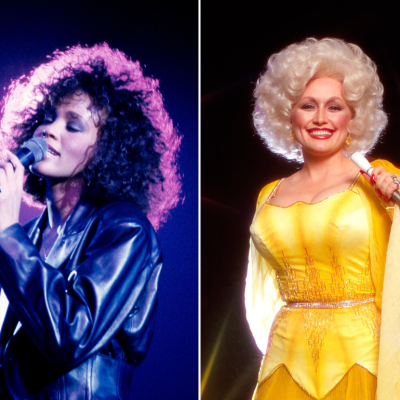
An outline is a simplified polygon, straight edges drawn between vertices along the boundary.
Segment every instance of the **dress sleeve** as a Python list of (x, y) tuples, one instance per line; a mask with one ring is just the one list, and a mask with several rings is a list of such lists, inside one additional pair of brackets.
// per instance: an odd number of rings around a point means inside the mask
[[(254, 243), (253, 236), (250, 240), (249, 258), (246, 281), (245, 296), (246, 316), (252, 333), (257, 345), (263, 354), (266, 353), (267, 349), (269, 335), (274, 318), (281, 307), (285, 304), (281, 298), (275, 271), (267, 261), (258, 251)], [(257, 210), (266, 201), (271, 189), (269, 184), (260, 193), (257, 204)]]
[(44, 262), (39, 253), (21, 226), (15, 224), (0, 233), (0, 280), (15, 314), (21, 322), (23, 327), (37, 347), (50, 361), (71, 367), (78, 365), (107, 344), (117, 333), (122, 325), (129, 324), (132, 336), (149, 334), (147, 327), (155, 311), (158, 278), (161, 267), (161, 253), (157, 239), (147, 220), (142, 216), (136, 218), (135, 214), (121, 218), (121, 210), (115, 210), (111, 213), (104, 212), (86, 228), (74, 252), (60, 269), (56, 269)]

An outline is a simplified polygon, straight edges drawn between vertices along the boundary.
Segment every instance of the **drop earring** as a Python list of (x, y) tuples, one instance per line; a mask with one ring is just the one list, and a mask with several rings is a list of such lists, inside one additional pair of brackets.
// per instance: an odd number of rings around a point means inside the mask
[(346, 142), (345, 142), (348, 147), (351, 143), (353, 139), (352, 140), (351, 136), (349, 132), (348, 135), (346, 139)]

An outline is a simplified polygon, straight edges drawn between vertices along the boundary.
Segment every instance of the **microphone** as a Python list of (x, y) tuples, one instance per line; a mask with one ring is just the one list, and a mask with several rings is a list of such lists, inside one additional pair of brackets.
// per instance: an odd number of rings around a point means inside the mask
[[(354, 152), (350, 157), (353, 162), (364, 172), (371, 176), (373, 168), (366, 158), (360, 153), (358, 152)], [(400, 205), (400, 192), (396, 190), (397, 191), (393, 192), (391, 197), (396, 203)]]
[(19, 159), (23, 166), (26, 168), (35, 163), (41, 161), (44, 157), (48, 150), (48, 145), (43, 139), (39, 137), (35, 137), (23, 143), (22, 147), (18, 150), (15, 154)]

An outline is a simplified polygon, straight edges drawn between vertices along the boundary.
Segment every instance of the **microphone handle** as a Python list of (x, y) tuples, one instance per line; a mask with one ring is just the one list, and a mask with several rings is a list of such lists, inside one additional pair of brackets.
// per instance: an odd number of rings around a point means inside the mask
[(393, 192), (391, 197), (396, 203), (400, 205), (400, 192), (396, 190), (396, 191)]
[(22, 147), (17, 151), (16, 155), (19, 159), (23, 166), (26, 168), (28, 167), (35, 162), (35, 157), (33, 153), (30, 149), (26, 147)]

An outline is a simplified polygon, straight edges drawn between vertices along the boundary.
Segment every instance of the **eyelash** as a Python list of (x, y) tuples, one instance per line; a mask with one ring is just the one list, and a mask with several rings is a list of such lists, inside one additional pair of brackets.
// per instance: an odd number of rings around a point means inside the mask
[(66, 129), (70, 132), (76, 133), (74, 132), (79, 132), (80, 130), (71, 126), (69, 126), (67, 125)]

